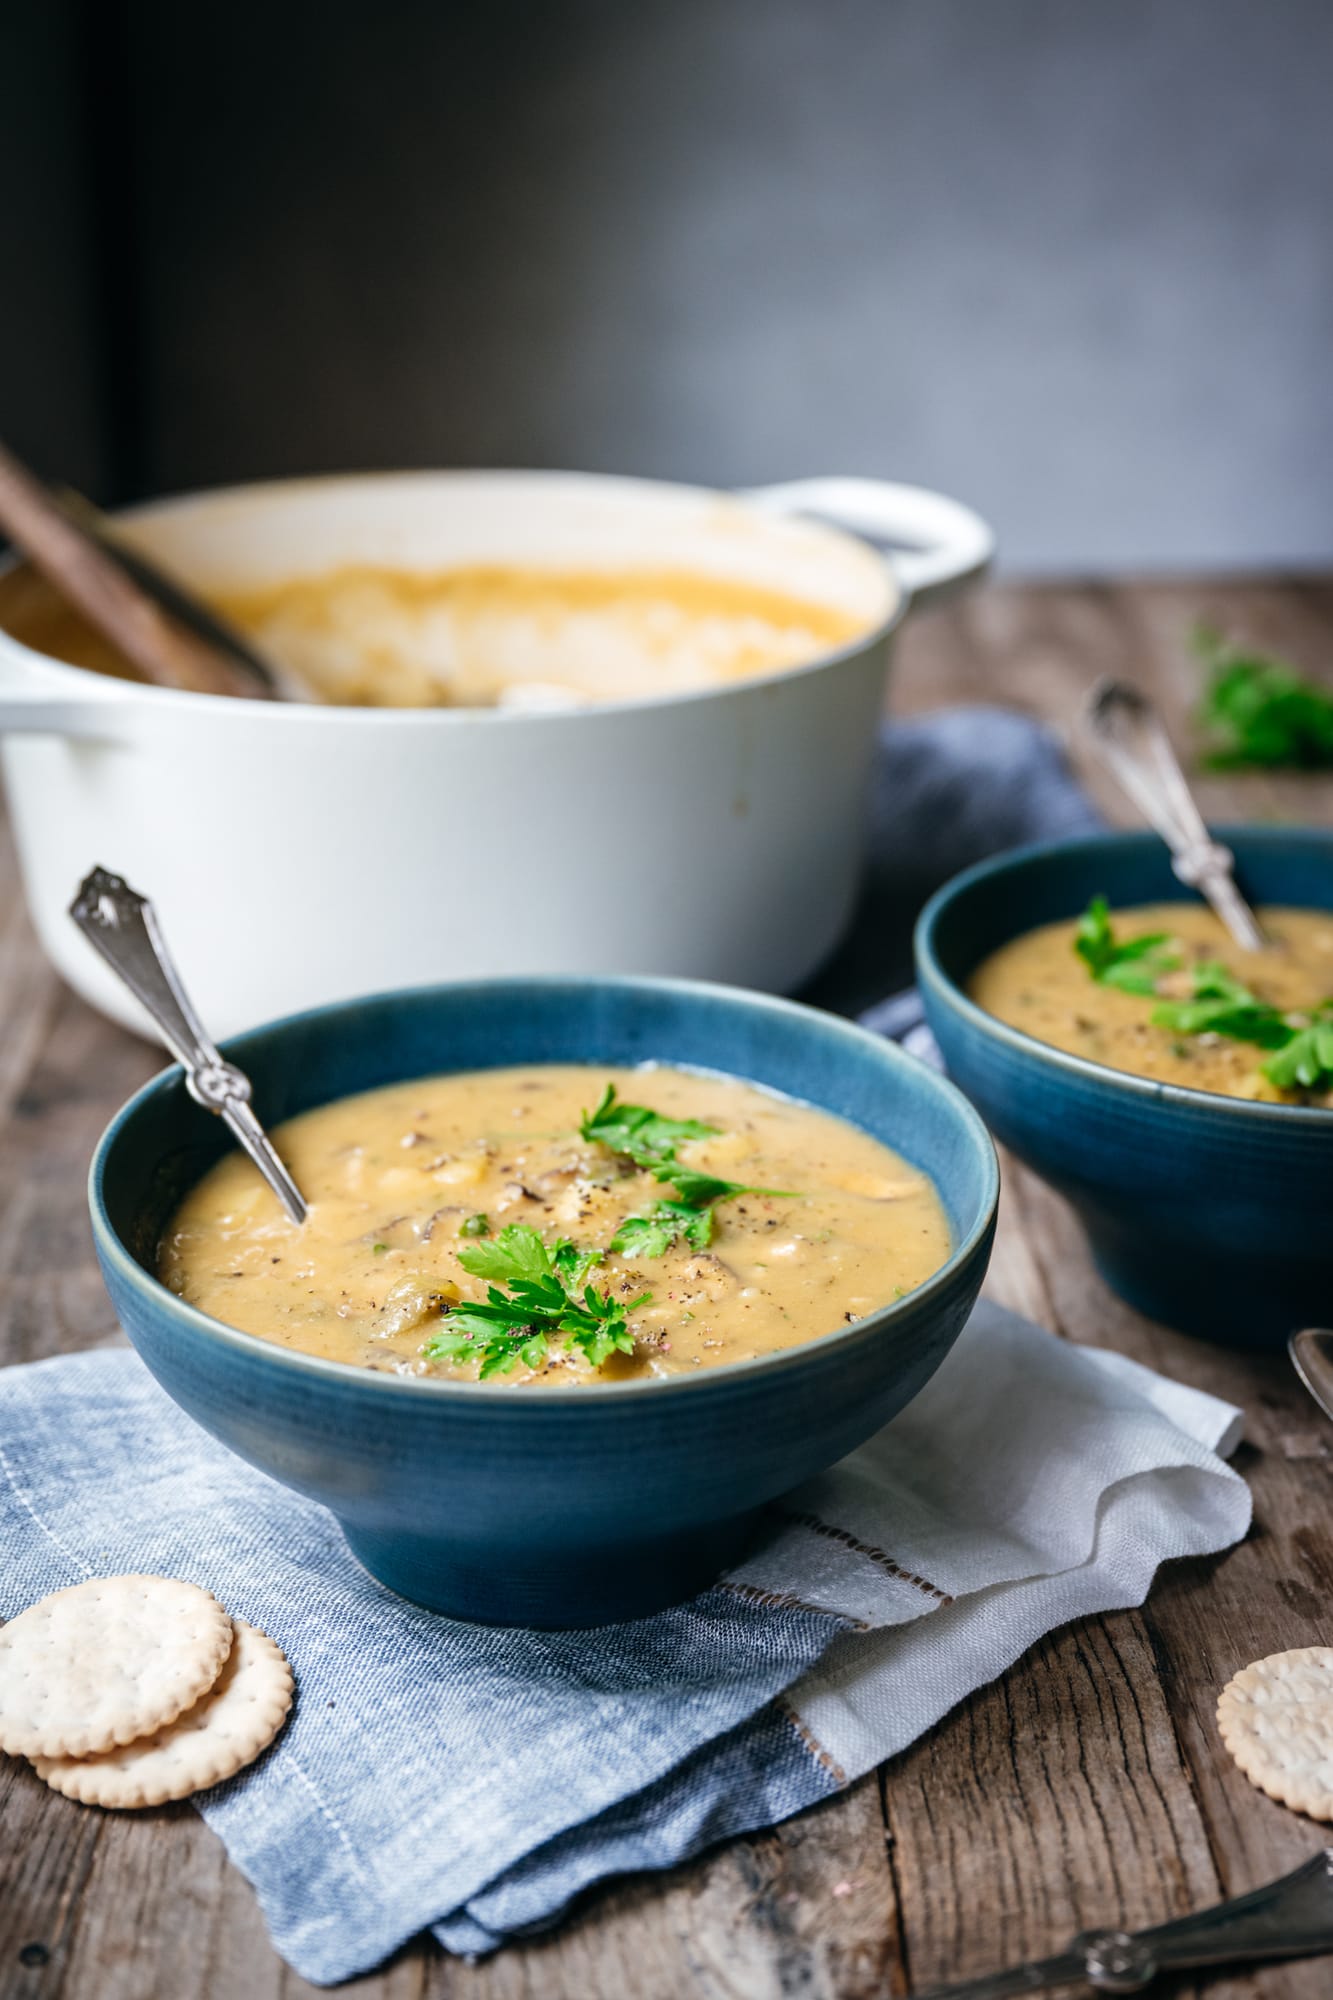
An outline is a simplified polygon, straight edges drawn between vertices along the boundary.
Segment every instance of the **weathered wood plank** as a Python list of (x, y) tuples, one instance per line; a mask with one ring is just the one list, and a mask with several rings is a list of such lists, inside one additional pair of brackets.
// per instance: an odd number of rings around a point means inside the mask
[[(1263, 1798), (1236, 1770), (1216, 1735), (1215, 1698), (1233, 1673), (1252, 1660), (1299, 1645), (1333, 1644), (1333, 1431), (1305, 1397), (1283, 1356), (1258, 1357), (1218, 1348), (1153, 1325), (1111, 1299), (1097, 1280), (1073, 1211), (1031, 1175), (1010, 1169), (1025, 1234), (1044, 1273), (1059, 1326), (1070, 1338), (1110, 1346), (1245, 1408), (1248, 1440), (1236, 1462), (1254, 1492), (1255, 1528), (1245, 1543), (1219, 1560), (1171, 1564), (1140, 1615), (1158, 1682), (1189, 1771), (1224, 1894), (1241, 1893), (1307, 1859), (1328, 1836), (1313, 1823)], [(1255, 1988), (1309, 2000), (1328, 1991), (1329, 1968), (1325, 1962), (1263, 1975), (1283, 1983)]]
[(1139, 1925), (1164, 1920), (1215, 1899), (1219, 1881), (1141, 1620), (1133, 1613), (1084, 1623), (1054, 1635), (886, 1770), (884, 1780), (896, 1871), (908, 1923), (910, 1969), (914, 1987), (991, 1970), (1031, 1955), (1060, 1949), (1080, 1929), (1109, 1924)]
[(739, 1841), (665, 1877), (631, 1881), (599, 1892), (558, 1932), (473, 1968), (438, 1960), (428, 1990), (431, 2000), (689, 2000), (878, 2000), (905, 1991), (898, 1969), (898, 1918), (877, 1787), (872, 1776), (840, 1799), (754, 1838)]

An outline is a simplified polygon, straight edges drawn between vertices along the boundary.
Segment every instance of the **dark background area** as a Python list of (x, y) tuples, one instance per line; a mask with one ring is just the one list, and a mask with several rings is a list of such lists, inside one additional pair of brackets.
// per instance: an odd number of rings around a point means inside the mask
[(1333, 7), (1315, 0), (520, 0), (381, 0), (381, 5), (250, 0), (207, 11), (164, 0), (6, 0), (1, 84), (0, 433), (50, 477), (74, 480), (108, 503), (162, 490), (319, 469), (438, 464), (569, 465), (733, 484), (833, 470), (875, 473), (943, 487), (995, 521), (1010, 569), (1189, 568), (1326, 562), (1333, 522)]

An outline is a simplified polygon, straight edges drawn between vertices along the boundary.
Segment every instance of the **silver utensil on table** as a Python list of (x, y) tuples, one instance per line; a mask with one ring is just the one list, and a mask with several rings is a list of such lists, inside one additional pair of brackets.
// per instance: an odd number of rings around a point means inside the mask
[(238, 1067), (224, 1060), (200, 1023), (169, 953), (152, 904), (117, 875), (96, 867), (82, 882), (68, 914), (116, 974), (148, 1011), (168, 1049), (184, 1067), (187, 1090), (197, 1103), (221, 1117), (279, 1199), (290, 1219), (298, 1225), (305, 1220), (308, 1206), (252, 1109), (250, 1081)]
[(1233, 855), (1212, 838), (1195, 802), (1155, 705), (1130, 683), (1105, 677), (1093, 686), (1082, 709), (1083, 728), (1092, 750), (1171, 850), (1173, 872), (1185, 885), (1197, 889), (1212, 907), (1236, 942), (1245, 950), (1260, 950), (1267, 941), (1254, 913), (1235, 885)]
[(1312, 1397), (1329, 1418), (1333, 1420), (1333, 1328), (1309, 1327), (1293, 1333), (1288, 1342), (1288, 1351), (1297, 1375)]
[(1259, 1889), (1189, 1916), (1132, 1934), (1112, 1930), (1082, 1933), (1062, 1954), (925, 1994), (920, 2000), (1000, 2000), (1066, 1986), (1089, 1985), (1095, 1992), (1123, 1994), (1144, 1991), (1158, 1974), (1252, 1960), (1308, 1957), (1333, 1950), (1333, 1848), (1325, 1848), (1297, 1870)]

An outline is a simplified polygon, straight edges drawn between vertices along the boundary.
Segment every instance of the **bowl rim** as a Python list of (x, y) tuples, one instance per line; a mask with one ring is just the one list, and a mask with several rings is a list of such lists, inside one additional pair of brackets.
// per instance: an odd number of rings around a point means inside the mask
[[(774, 671), (705, 686), (604, 702), (595, 701), (547, 711), (498, 707), (403, 707), (272, 700), (247, 696), (227, 696), (114, 678), (36, 650), (0, 623), (0, 651), (11, 646), (22, 656), (25, 669), (59, 685), (69, 682), (71, 698), (95, 685), (98, 700), (112, 708), (147, 703), (157, 711), (267, 718), (278, 727), (295, 727), (298, 720), (324, 728), (357, 726), (384, 730), (411, 726), (512, 728), (574, 723), (725, 698), (795, 682), (853, 660), (890, 639), (912, 608), (912, 595), (897, 576), (890, 557), (863, 536), (826, 518), (812, 515), (769, 515), (743, 492), (676, 481), (607, 473), (570, 472), (552, 468), (428, 467), (335, 472), (247, 482), (164, 495), (115, 510), (107, 519), (124, 523), (148, 522), (204, 503), (242, 504), (255, 493), (298, 497), (305, 490), (333, 485), (416, 483), (425, 488), (437, 481), (480, 477), (560, 485), (591, 483), (729, 502), (772, 526), (784, 520), (853, 547), (882, 565), (890, 600), (886, 614), (842, 643)], [(16, 552), (0, 560), (0, 580), (24, 565)]]
[(774, 1352), (675, 1375), (625, 1381), (552, 1384), (524, 1395), (523, 1385), (396, 1375), (286, 1347), (231, 1326), (180, 1299), (132, 1256), (107, 1215), (104, 1193), (106, 1165), (112, 1147), (150, 1099), (183, 1082), (182, 1066), (174, 1063), (141, 1085), (113, 1117), (97, 1142), (88, 1171), (88, 1201), (95, 1247), (128, 1286), (146, 1294), (184, 1331), (263, 1362), (336, 1385), (362, 1385), (367, 1393), (439, 1399), (465, 1407), (478, 1401), (523, 1411), (560, 1410), (633, 1398), (708, 1394), (755, 1375), (798, 1370), (837, 1347), (852, 1347), (879, 1337), (890, 1322), (914, 1319), (982, 1253), (995, 1228), (1001, 1175), (993, 1141), (980, 1114), (954, 1083), (895, 1044), (846, 1019), (788, 999), (712, 982), (633, 975), (535, 976), (459, 980), (388, 989), (304, 1009), (235, 1035), (220, 1045), (223, 1055), (244, 1065), (248, 1044), (357, 1008), (443, 993), (476, 996), (519, 989), (534, 995), (578, 992), (666, 993), (690, 1001), (708, 998), (750, 1013), (782, 1017), (851, 1047), (869, 1042), (889, 1070), (921, 1075), (938, 1103), (967, 1138), (984, 1175), (976, 1220), (939, 1268), (903, 1298), (892, 1300), (855, 1322)]
[[(955, 875), (930, 897), (916, 923), (913, 940), (918, 982), (977, 1032), (1009, 1049), (1015, 1056), (1103, 1090), (1169, 1106), (1177, 1105), (1196, 1114), (1267, 1122), (1305, 1130), (1333, 1129), (1333, 1108), (1237, 1098), (1136, 1075), (1054, 1047), (990, 1014), (965, 993), (940, 962), (935, 940), (939, 924), (955, 901), (986, 882), (1061, 858), (1116, 846), (1161, 847), (1159, 836), (1145, 829), (1113, 829), (1029, 844), (986, 859)], [(1235, 851), (1253, 845), (1327, 847), (1333, 870), (1333, 828), (1265, 826), (1241, 823), (1209, 827)], [(1191, 893), (1183, 886), (1182, 902), (1188, 901)]]

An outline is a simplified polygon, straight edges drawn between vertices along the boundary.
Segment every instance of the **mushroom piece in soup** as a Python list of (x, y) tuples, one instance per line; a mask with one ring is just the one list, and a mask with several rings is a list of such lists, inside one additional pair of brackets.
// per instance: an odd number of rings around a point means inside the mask
[(655, 1066), (632, 1070), (546, 1065), (439, 1076), (372, 1091), (310, 1111), (277, 1128), (274, 1140), (310, 1204), (305, 1224), (293, 1225), (243, 1155), (229, 1154), (184, 1199), (160, 1244), (159, 1275), (178, 1296), (229, 1325), (311, 1354), (408, 1375), (558, 1384), (672, 1375), (787, 1348), (843, 1328), (923, 1283), (950, 1255), (949, 1223), (931, 1181), (889, 1149), (841, 1118), (734, 1078)]

